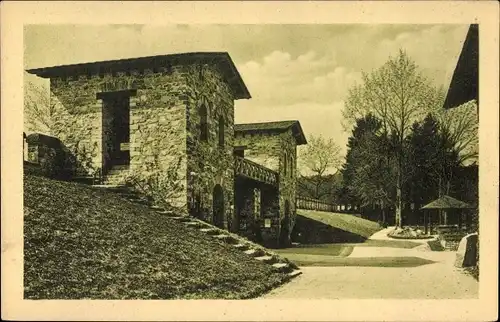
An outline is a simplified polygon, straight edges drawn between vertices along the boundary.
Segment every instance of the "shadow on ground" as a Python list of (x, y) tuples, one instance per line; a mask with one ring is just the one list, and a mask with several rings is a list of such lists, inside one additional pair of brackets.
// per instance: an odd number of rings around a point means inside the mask
[(305, 245), (300, 245), (290, 248), (276, 250), (277, 253), (285, 255), (292, 254), (299, 254), (320, 255), (337, 256), (344, 257), (349, 256), (352, 252), (354, 248), (353, 246), (346, 244), (340, 244), (327, 244)]
[(293, 241), (303, 244), (315, 244), (338, 243), (361, 243), (367, 240), (365, 236), (341, 229), (325, 223), (302, 216), (297, 215), (296, 221), (292, 235)]
[(345, 257), (340, 257), (321, 255), (297, 254), (285, 254), (283, 255), (300, 266), (317, 266), (340, 267), (356, 266), (365, 267), (415, 267), (435, 263), (435, 261), (430, 260), (417, 257), (379, 257), (367, 258)]
[(406, 240), (375, 240), (369, 239), (361, 243), (345, 243), (343, 244), (347, 246), (350, 245), (360, 247), (382, 247), (397, 248), (410, 249), (418, 246), (422, 244), (417, 242)]

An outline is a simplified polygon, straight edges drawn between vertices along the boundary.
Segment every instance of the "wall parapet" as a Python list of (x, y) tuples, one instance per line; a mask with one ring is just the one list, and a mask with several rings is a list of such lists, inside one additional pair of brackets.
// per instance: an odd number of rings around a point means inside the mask
[(235, 155), (235, 175), (241, 175), (251, 179), (270, 184), (274, 186), (278, 185), (279, 181), (279, 177), (278, 173), (261, 165), (257, 163), (241, 157)]

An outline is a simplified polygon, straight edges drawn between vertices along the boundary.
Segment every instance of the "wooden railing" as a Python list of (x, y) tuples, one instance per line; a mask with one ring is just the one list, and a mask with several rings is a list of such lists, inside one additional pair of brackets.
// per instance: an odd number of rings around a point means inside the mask
[(355, 205), (341, 204), (333, 204), (325, 202), (315, 199), (297, 196), (296, 199), (296, 208), (300, 209), (309, 210), (313, 210), (329, 212), (335, 212), (350, 213), (354, 212), (359, 211), (359, 207)]
[(279, 181), (278, 178), (278, 173), (259, 164), (244, 158), (235, 155), (235, 175), (239, 175), (258, 181), (273, 185), (277, 185)]

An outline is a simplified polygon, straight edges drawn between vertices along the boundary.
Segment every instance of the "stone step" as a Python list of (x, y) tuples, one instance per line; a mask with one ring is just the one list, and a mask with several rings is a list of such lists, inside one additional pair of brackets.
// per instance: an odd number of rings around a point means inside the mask
[(219, 229), (211, 228), (204, 228), (200, 229), (200, 231), (206, 233), (208, 235), (217, 235), (221, 232), (220, 231)]
[(138, 194), (126, 193), (120, 193), (120, 197), (121, 196), (124, 198), (131, 200), (140, 200), (142, 199), (141, 196), (137, 195)]
[(174, 215), (174, 212), (170, 210), (163, 210), (161, 211), (155, 211), (159, 214), (166, 215)]
[(246, 254), (250, 256), (257, 257), (264, 255), (264, 251), (257, 249), (252, 248), (245, 251), (243, 252)]
[(272, 256), (265, 255), (263, 256), (255, 257), (255, 259), (261, 261), (265, 263), (269, 263), (270, 264), (276, 262), (276, 259)]
[(229, 244), (234, 244), (238, 241), (233, 237), (229, 235), (221, 234), (219, 235), (215, 235), (214, 237), (225, 242)]
[(180, 217), (177, 214), (171, 211), (157, 211), (158, 214), (168, 217)]
[(179, 216), (175, 217), (170, 217), (173, 219), (177, 221), (187, 223), (185, 222), (190, 222), (191, 220), (191, 218), (184, 216)]
[(240, 243), (238, 244), (232, 245), (236, 248), (240, 250), (247, 250), (251, 247), (247, 244)]
[(202, 223), (197, 221), (189, 221), (191, 222), (186, 222), (186, 225), (190, 227), (199, 228), (207, 227), (207, 224)]
[(149, 207), (150, 203), (147, 201), (142, 199), (126, 198), (124, 198), (131, 202), (136, 203), (134, 204), (148, 205)]
[(282, 272), (286, 273), (291, 271), (291, 267), (286, 263), (275, 263), (271, 266), (276, 270), (280, 272)]
[(130, 188), (124, 185), (118, 184), (95, 184), (97, 185), (92, 185), (92, 187), (100, 189), (104, 189), (109, 191), (118, 192), (127, 192), (131, 189)]
[(129, 169), (127, 168), (122, 169), (114, 168), (107, 171), (106, 176), (121, 175), (127, 175), (129, 173)]
[(300, 270), (296, 269), (291, 272), (287, 274), (289, 278), (293, 278), (298, 276), (302, 274), (302, 272)]
[(110, 182), (121, 182), (125, 181), (126, 175), (110, 174), (108, 174), (103, 177), (103, 178), (105, 182), (109, 182), (109, 184), (113, 184)]
[(149, 208), (152, 210), (159, 211), (165, 211), (164, 207), (153, 205), (152, 204)]
[(113, 165), (110, 170), (126, 170), (130, 169), (130, 165)]
[(122, 179), (126, 178), (128, 173), (126, 172), (110, 172), (103, 176), (106, 179), (113, 179), (117, 178)]

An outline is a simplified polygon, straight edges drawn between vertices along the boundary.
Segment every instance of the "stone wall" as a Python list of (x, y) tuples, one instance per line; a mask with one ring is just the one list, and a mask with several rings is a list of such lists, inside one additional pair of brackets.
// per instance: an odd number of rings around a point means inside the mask
[[(102, 135), (103, 121), (102, 117), (103, 101), (97, 98), (97, 93), (134, 89), (135, 93), (130, 97), (130, 153), (131, 157), (130, 170), (140, 173), (144, 164), (156, 160), (161, 168), (168, 168), (177, 157), (185, 156), (179, 170), (184, 178), (186, 177), (186, 115), (187, 89), (186, 85), (185, 68), (180, 65), (172, 68), (155, 70), (138, 70), (122, 73), (61, 78), (51, 78), (51, 102), (56, 105), (57, 115), (53, 135), (59, 138), (70, 153), (74, 154), (78, 162), (78, 168), (80, 172), (90, 173), (102, 167), (103, 161), (103, 142)], [(186, 204), (186, 199), (182, 198), (177, 202)], [(185, 178), (183, 186), (186, 191)]]
[[(209, 222), (213, 222), (213, 191), (215, 186), (219, 185), (223, 188), (224, 202), (224, 228), (231, 230), (234, 213), (234, 162), (233, 158), (234, 130), (234, 99), (230, 88), (216, 66), (206, 65), (194, 65), (186, 67), (185, 71), (187, 86), (187, 148), (188, 154), (187, 169), (189, 186), (188, 197), (188, 208), (191, 214)], [(201, 140), (201, 110), (203, 105), (206, 109), (208, 133), (206, 141)], [(219, 146), (219, 122), (222, 117), (224, 121), (224, 144)]]
[[(264, 207), (269, 211), (276, 211), (275, 208), (279, 209), (279, 217), (274, 214), (263, 214), (264, 219), (267, 218), (271, 219), (271, 228), (262, 227), (264, 238), (269, 240), (276, 240), (277, 244), (284, 245), (290, 243), (290, 235), (294, 225), (296, 215), (295, 206), (296, 180), (297, 166), (296, 162), (297, 158), (297, 151), (295, 138), (293, 136), (291, 130), (282, 133), (270, 134), (265, 133), (252, 135), (245, 133), (237, 133), (235, 136), (235, 146), (245, 146), (244, 157), (279, 173), (279, 199), (277, 207), (272, 205), (273, 201), (264, 199), (263, 202), (268, 203), (268, 207)], [(288, 199), (290, 212), (290, 221), (287, 223), (288, 227), (288, 235), (280, 239), (280, 235), (284, 228), (285, 204)]]

